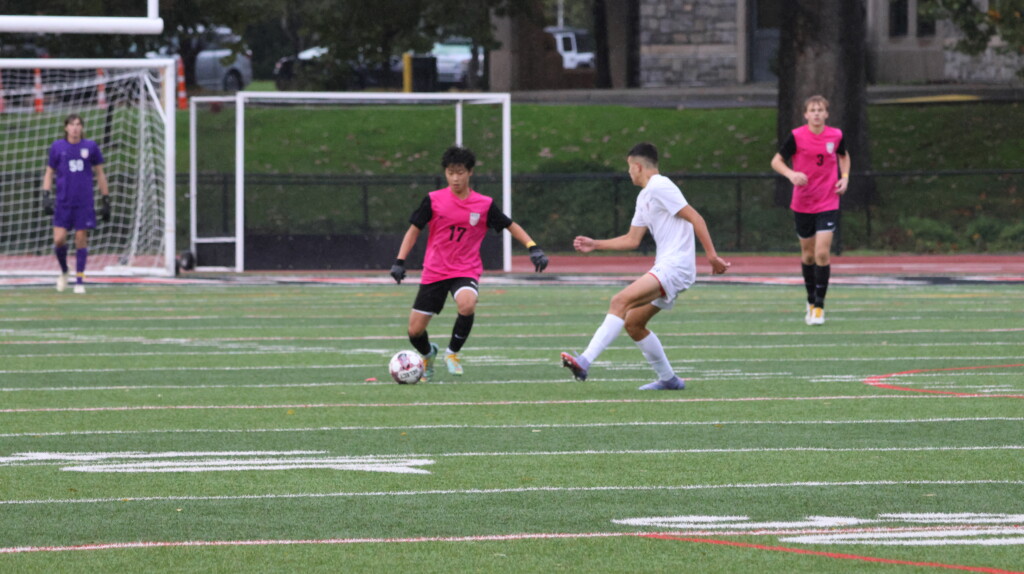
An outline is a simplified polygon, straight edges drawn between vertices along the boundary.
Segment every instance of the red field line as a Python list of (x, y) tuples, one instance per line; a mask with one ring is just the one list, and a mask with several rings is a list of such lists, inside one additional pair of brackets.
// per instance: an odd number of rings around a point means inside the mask
[(965, 370), (974, 370), (1024, 367), (1024, 364), (1010, 364), (1006, 365), (998, 365), (976, 366), (930, 369), (917, 369), (868, 377), (863, 382), (874, 387), (918, 393), (927, 393), (965, 397), (990, 397), (1023, 399), (1024, 395), (1008, 395), (973, 393), (963, 393), (952, 391), (913, 388), (883, 383), (885, 379), (898, 376), (931, 372), (941, 372)]
[(922, 562), (891, 559), (859, 555), (816, 551), (796, 548), (755, 544), (715, 539), (693, 538), (661, 534), (645, 534), (640, 537), (659, 539), (730, 546), (761, 550), (785, 552), (806, 555), (818, 556), (836, 559), (853, 560), (888, 564), (917, 566), (994, 574), (1024, 574), (1022, 571), (1008, 570), (996, 568), (948, 564), (933, 562)]

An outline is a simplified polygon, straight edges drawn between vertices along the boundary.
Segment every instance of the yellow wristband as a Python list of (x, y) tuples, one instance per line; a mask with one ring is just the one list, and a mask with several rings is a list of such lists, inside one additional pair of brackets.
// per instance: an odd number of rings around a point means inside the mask
[(537, 245), (536, 242), (531, 240), (526, 244), (526, 248), (528, 249), (533, 247)]
[(842, 176), (842, 178), (849, 178), (849, 173), (843, 173)]

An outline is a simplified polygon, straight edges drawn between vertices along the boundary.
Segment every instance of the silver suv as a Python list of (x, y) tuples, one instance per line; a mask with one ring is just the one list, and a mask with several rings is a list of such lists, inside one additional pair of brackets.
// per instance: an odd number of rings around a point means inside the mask
[[(195, 62), (195, 81), (198, 86), (205, 89), (217, 91), (235, 92), (243, 89), (252, 82), (253, 77), (251, 57), (251, 51), (247, 47), (240, 53), (233, 53), (233, 46), (242, 45), (242, 39), (226, 27), (217, 27), (207, 31), (201, 31), (198, 37), (185, 39), (198, 51)], [(180, 53), (180, 39), (175, 38), (170, 46), (161, 47), (159, 51), (146, 55), (163, 57)]]

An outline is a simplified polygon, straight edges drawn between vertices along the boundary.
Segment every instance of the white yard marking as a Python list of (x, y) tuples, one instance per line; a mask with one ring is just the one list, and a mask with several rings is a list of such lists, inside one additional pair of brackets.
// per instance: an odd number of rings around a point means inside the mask
[(151, 405), (96, 407), (53, 407), (0, 409), (2, 414), (54, 412), (118, 412), (174, 410), (263, 410), (317, 408), (423, 408), (460, 406), (469, 407), (492, 406), (552, 405), (633, 404), (700, 403), (731, 403), (752, 402), (858, 400), (966, 400), (988, 397), (948, 395), (927, 395), (909, 394), (905, 395), (818, 396), (798, 397), (762, 397), (647, 399), (596, 399), (529, 401), (523, 400), (503, 401), (451, 402), (371, 403), (325, 403), (262, 405)]
[[(360, 457), (332, 457), (280, 458), (288, 456), (324, 454), (328, 451), (248, 452), (97, 453), (61, 453), (39, 452), (17, 453), (0, 458), (0, 467), (15, 467), (53, 465), (61, 466), (70, 462), (98, 462), (146, 459), (159, 459), (152, 463), (121, 462), (80, 466), (64, 466), (62, 470), (89, 472), (127, 472), (189, 472), (194, 466), (200, 470), (251, 470), (265, 464), (267, 470), (276, 470), (281, 467), (307, 462), (312, 466), (288, 468), (334, 468), (333, 464), (348, 464), (352, 462), (406, 460), (409, 456), (421, 459), (487, 457), (531, 457), (627, 455), (729, 454), (753, 454), (797, 452), (804, 453), (856, 453), (1024, 451), (1024, 445), (995, 445), (989, 446), (862, 447), (858, 448), (814, 447), (774, 447), (675, 449), (642, 449), (547, 451), (456, 452), (434, 453), (414, 453), (399, 455), (367, 455)], [(239, 468), (232, 467), (234, 461), (240, 461)], [(260, 456), (270, 457), (263, 459), (251, 458)], [(182, 463), (174, 459), (186, 459)], [(246, 459), (229, 457), (251, 457)]]
[(242, 495), (118, 497), (102, 498), (6, 500), (0, 500), (0, 506), (66, 504), (89, 504), (176, 501), (207, 501), (338, 498), (436, 496), (471, 495), (498, 495), (567, 492), (660, 492), (747, 489), (822, 488), (854, 487), (919, 486), (1024, 486), (1024, 480), (920, 480), (916, 481), (838, 481), (832, 482), (814, 481), (804, 482), (689, 485), (624, 486), (566, 487), (531, 487), (496, 489), (431, 490), (310, 493), (264, 494)]
[(752, 521), (746, 516), (715, 516), (693, 515), (614, 519), (611, 523), (629, 526), (665, 528), (679, 535), (761, 535), (780, 536), (779, 542), (810, 544), (849, 544), (899, 546), (947, 546), (954, 545), (999, 546), (1024, 544), (1024, 514), (954, 513), (898, 514), (880, 514), (875, 518), (811, 516), (795, 521)]
[(240, 452), (171, 452), (149, 453), (128, 452), (92, 453), (52, 453), (42, 452), (20, 453), (7, 457), (0, 457), (0, 466), (27, 466), (21, 463), (56, 462), (60, 464), (77, 463), (61, 467), (62, 471), (96, 473), (138, 473), (201, 472), (274, 471), (304, 469), (326, 469), (344, 471), (359, 471), (407, 474), (431, 474), (419, 467), (434, 464), (433, 459), (385, 456), (355, 456), (339, 457), (311, 456), (325, 454), (327, 451), (244, 451)]
[(107, 435), (186, 434), (237, 434), (260, 433), (294, 433), (360, 431), (442, 430), (453, 429), (477, 430), (550, 429), (645, 427), (651, 426), (664, 427), (688, 426), (799, 425), (863, 425), (884, 424), (888, 425), (950, 423), (999, 422), (1023, 422), (1024, 417), (965, 417), (958, 418), (890, 419), (866, 420), (862, 419), (846, 420), (771, 421), (747, 420), (685, 421), (661, 421), (593, 423), (497, 425), (475, 425), (453, 424), (383, 426), (333, 426), (286, 428), (206, 429), (99, 430), (33, 432), (0, 434), (0, 438), (25, 438), (71, 436)]

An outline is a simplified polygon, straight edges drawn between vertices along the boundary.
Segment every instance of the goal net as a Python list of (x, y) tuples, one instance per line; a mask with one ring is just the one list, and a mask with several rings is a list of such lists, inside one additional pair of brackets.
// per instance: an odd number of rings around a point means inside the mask
[(110, 222), (99, 221), (89, 235), (89, 275), (174, 274), (174, 143), (175, 63), (173, 59), (126, 60), (12, 59), (0, 61), (0, 131), (0, 262), (0, 274), (45, 275), (60, 272), (53, 251), (52, 217), (42, 213), (40, 193), (50, 145), (64, 136), (64, 119), (70, 114), (79, 114), (83, 120), (85, 138), (95, 141), (103, 154), (112, 207)]
[[(197, 270), (357, 270), (390, 268), (409, 223), (409, 216), (428, 192), (447, 186), (440, 163), (444, 149), (454, 144), (471, 148), (478, 158), (471, 184), (476, 191), (490, 197), (511, 217), (511, 110), (509, 94), (467, 93), (399, 94), (393, 93), (239, 92), (233, 96), (190, 98), (190, 251), (196, 255)], [(511, 270), (511, 236), (488, 233), (482, 249), (485, 268)], [(418, 268), (426, 241), (425, 232), (406, 261), (411, 270)]]

